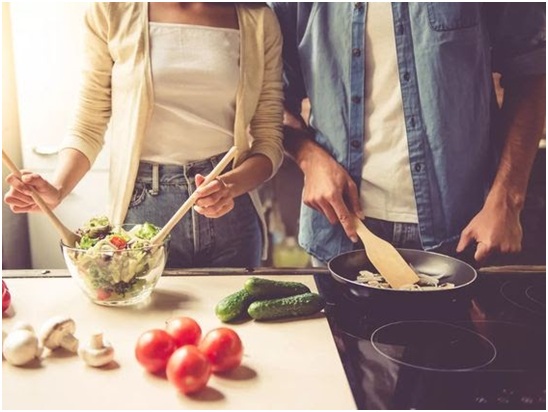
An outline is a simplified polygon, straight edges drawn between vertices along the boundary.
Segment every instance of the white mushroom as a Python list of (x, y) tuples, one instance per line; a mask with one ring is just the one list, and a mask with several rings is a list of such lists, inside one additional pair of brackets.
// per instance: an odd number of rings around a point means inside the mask
[(46, 347), (52, 350), (61, 347), (71, 352), (77, 352), (79, 342), (73, 335), (75, 331), (75, 321), (67, 317), (55, 317), (48, 320), (43, 326), (41, 330), (40, 337), (42, 344)]
[(35, 331), (33, 327), (30, 323), (20, 321), (15, 323), (11, 330), (12, 332), (16, 330), (26, 330), (31, 332), (35, 335)]
[(92, 335), (88, 345), (78, 349), (78, 353), (87, 365), (94, 367), (104, 366), (112, 361), (114, 357), (114, 350), (111, 344), (103, 339), (103, 333), (97, 333)]
[(3, 345), (3, 354), (6, 360), (11, 364), (17, 366), (24, 365), (31, 361), (35, 358), (39, 358), (42, 353), (43, 348), (39, 344), (38, 340), (34, 332), (24, 329), (19, 329), (9, 333), (6, 338)]

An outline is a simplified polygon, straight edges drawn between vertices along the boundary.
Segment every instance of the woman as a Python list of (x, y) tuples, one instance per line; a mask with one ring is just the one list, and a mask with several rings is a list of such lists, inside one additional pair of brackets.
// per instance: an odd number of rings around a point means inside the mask
[(109, 182), (109, 216), (113, 222), (151, 222), (161, 227), (200, 184), (226, 151), (234, 144), (239, 150), (232, 168), (208, 185), (199, 188), (200, 196), (192, 213), (188, 213), (173, 230), (168, 267), (227, 266), (257, 266), (263, 249), (264, 220), (255, 188), (276, 173), (283, 157), (282, 126), (281, 37), (276, 17), (266, 5), (251, 3), (94, 3), (86, 15), (86, 57), (83, 86), (74, 122), (64, 142), (55, 176), (50, 183), (37, 174), (27, 173), (20, 180), (11, 174), (7, 180), (12, 186), (4, 198), (15, 213), (39, 210), (29, 195), (29, 185), (35, 188), (51, 207), (57, 206), (71, 191), (90, 168), (103, 145), (107, 123), (110, 131), (111, 156)]

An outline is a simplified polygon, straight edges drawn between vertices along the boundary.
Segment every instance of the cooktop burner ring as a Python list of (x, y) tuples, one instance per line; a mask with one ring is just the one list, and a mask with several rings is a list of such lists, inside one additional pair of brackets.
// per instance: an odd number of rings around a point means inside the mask
[(535, 297), (533, 296), (531, 291), (536, 289), (536, 286), (532, 285), (525, 290), (525, 294), (531, 301), (536, 303), (544, 307), (546, 306), (546, 302), (544, 300), (544, 302), (539, 300)]
[[(386, 324), (376, 329), (371, 335), (370, 342), (374, 349), (382, 356), (398, 364), (409, 367), (421, 370), (439, 372), (466, 372), (475, 370), (486, 367), (494, 361), (497, 356), (497, 348), (490, 340), (481, 334), (467, 328), (450, 323), (436, 321), (420, 320), (418, 321), (399, 321)], [(380, 341), (380, 335), (389, 328), (397, 328), (401, 326), (407, 327), (414, 326), (411, 324), (415, 324), (415, 328), (428, 325), (436, 327), (448, 328), (445, 333), (449, 332), (447, 337), (451, 339), (450, 344), (457, 342), (463, 338), (468, 340), (467, 344), (473, 343), (474, 345), (483, 350), (481, 358), (474, 364), (458, 367), (459, 366), (451, 367), (446, 366), (442, 367), (438, 367), (420, 364), (420, 361), (414, 363), (412, 362), (400, 359), (384, 350), (381, 346), (384, 342)], [(460, 339), (456, 340), (449, 334), (460, 334)], [(451, 358), (451, 352), (446, 355)], [(416, 334), (415, 337), (425, 335)]]
[[(500, 288), (500, 293), (506, 301), (510, 302), (514, 306), (535, 314), (545, 314), (546, 308), (545, 302), (542, 302), (532, 296), (531, 291), (538, 286), (530, 285), (523, 286), (520, 282), (514, 281), (507, 281), (502, 284)], [(521, 302), (520, 299), (524, 299)]]

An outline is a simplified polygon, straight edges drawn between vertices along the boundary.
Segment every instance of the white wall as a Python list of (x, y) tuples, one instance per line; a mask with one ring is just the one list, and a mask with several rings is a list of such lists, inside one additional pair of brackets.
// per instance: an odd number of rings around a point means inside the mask
[[(11, 40), (10, 7), (8, 3), (2, 3), (2, 148), (14, 162), (21, 165), (21, 154), (20, 135), (16, 94), (12, 44)], [(5, 203), (2, 203), (2, 269), (14, 269), (27, 268), (31, 266), (30, 257), (28, 227), (28, 221), (26, 215), (12, 213)], [(2, 179), (2, 194), (9, 189), (4, 179)], [(1, 171), (4, 178), (9, 172), (4, 166)]]

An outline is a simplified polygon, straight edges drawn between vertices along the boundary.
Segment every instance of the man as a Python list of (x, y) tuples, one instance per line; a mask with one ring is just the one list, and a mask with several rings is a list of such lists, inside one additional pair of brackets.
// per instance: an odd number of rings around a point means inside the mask
[[(494, 252), (518, 252), (521, 247), (522, 232), (520, 221), (528, 179), (544, 124), (545, 102), (545, 4), (538, 3), (272, 3), (284, 34), (284, 57), (286, 149), (303, 171), (305, 180), (300, 225), (300, 243), (320, 264), (352, 248), (357, 239), (351, 215), (356, 212), (374, 232), (399, 247), (421, 248), (453, 255), (475, 245), (474, 258), (480, 262)], [(492, 78), (492, 72), (501, 73), (505, 102), (500, 110), (496, 104)], [(303, 98), (310, 98), (311, 113), (308, 126), (299, 115)]]

